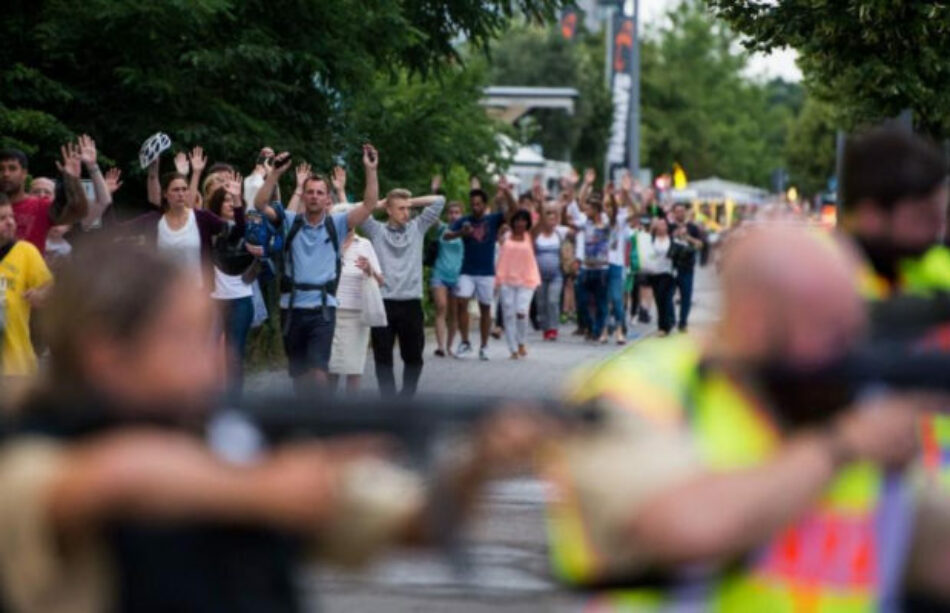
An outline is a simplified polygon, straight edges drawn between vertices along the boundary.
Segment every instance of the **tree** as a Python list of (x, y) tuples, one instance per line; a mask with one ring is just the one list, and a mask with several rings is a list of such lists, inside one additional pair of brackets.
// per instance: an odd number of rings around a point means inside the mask
[[(394, 85), (419, 79), (410, 89), (424, 99), (444, 87), (459, 84), (459, 54), (452, 42), (463, 39), (474, 49), (484, 48), (516, 10), (530, 18), (551, 17), (562, 0), (168, 0), (160, 3), (137, 0), (88, 0), (77, 4), (59, 0), (13, 0), (5, 5), (0, 30), (5, 44), (0, 49), (0, 142), (19, 146), (37, 157), (38, 166), (50, 168), (59, 144), (73, 133), (90, 132), (123, 167), (134, 168), (140, 143), (156, 130), (166, 131), (181, 147), (201, 143), (212, 157), (249, 165), (262, 144), (288, 149), (325, 168), (352, 144), (355, 111), (370, 108), (369, 96), (396, 94), (382, 83), (380, 75), (389, 77)], [(433, 133), (414, 132), (412, 123), (402, 123), (404, 141), (419, 144), (412, 153), (422, 167), (439, 161), (429, 156), (425, 141), (456, 139), (451, 114), (440, 122), (424, 122), (422, 128), (440, 130)], [(370, 138), (390, 127), (389, 119), (376, 113), (377, 124), (360, 121), (360, 137)], [(462, 112), (462, 127), (472, 127), (470, 106), (440, 106), (439, 112)], [(466, 141), (473, 146), (488, 147), (486, 138)], [(465, 91), (471, 95), (473, 84), (466, 80)], [(491, 150), (470, 151), (472, 158)], [(417, 100), (401, 95), (407, 105)], [(474, 133), (484, 135), (484, 125)]]
[(379, 74), (366, 94), (360, 96), (346, 112), (347, 124), (341, 128), (343, 142), (351, 143), (347, 157), (354, 167), (359, 167), (361, 151), (358, 145), (370, 134), (385, 160), (380, 169), (381, 188), (385, 191), (395, 186), (405, 186), (420, 194), (429, 188), (432, 174), (447, 175), (453, 166), (460, 166), (470, 173), (484, 169), (491, 163), (497, 166), (502, 163), (496, 134), (504, 128), (489, 118), (479, 103), (486, 80), (483, 66), (476, 65), (464, 68), (454, 67), (444, 70), (439, 80), (422, 81), (403, 74), (395, 79)]
[(491, 83), (497, 85), (560, 87), (574, 87), (579, 93), (573, 116), (557, 109), (535, 109), (520, 121), (522, 127), (528, 127), (526, 139), (538, 142), (547, 157), (554, 159), (571, 159), (577, 166), (602, 168), (609, 133), (612, 105), (603, 74), (604, 40), (602, 35), (594, 36), (583, 30), (578, 31), (573, 40), (565, 40), (557, 27), (536, 27), (521, 25), (510, 30), (491, 47)]
[(675, 161), (682, 164), (691, 178), (714, 176), (768, 187), (771, 172), (782, 165), (785, 134), (801, 97), (799, 86), (778, 81), (764, 84), (747, 79), (743, 73), (748, 61), (748, 54), (736, 51), (737, 36), (714, 19), (699, 3), (687, 0), (669, 11), (667, 24), (642, 39), (641, 53), (642, 125), (641, 156), (655, 172), (668, 172)]
[(883, 0), (843, 0), (836, 2), (813, 0), (784, 0), (780, 2), (749, 2), (745, 0), (707, 0), (708, 4), (736, 30), (748, 37), (746, 44), (751, 49), (767, 51), (775, 48), (789, 46), (797, 49), (807, 86), (816, 96), (835, 107), (838, 117), (850, 128), (895, 117), (906, 109), (912, 109), (917, 129), (940, 138), (950, 136), (950, 18), (950, 7), (945, 2), (925, 0), (906, 2)]
[(835, 173), (836, 135), (836, 126), (833, 111), (828, 104), (812, 97), (807, 97), (800, 113), (793, 121), (789, 129), (785, 151), (791, 184), (796, 185), (802, 194), (816, 194), (826, 190), (829, 178)]

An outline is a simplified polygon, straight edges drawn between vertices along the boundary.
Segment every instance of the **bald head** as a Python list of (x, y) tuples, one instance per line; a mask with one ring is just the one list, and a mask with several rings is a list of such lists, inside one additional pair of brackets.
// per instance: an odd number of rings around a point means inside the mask
[(865, 324), (864, 306), (857, 292), (855, 259), (844, 246), (829, 237), (803, 227), (786, 224), (771, 224), (750, 229), (729, 246), (724, 256), (722, 275), (723, 309), (721, 340), (734, 352), (749, 360), (780, 359), (798, 364), (815, 364), (833, 358), (859, 339)]

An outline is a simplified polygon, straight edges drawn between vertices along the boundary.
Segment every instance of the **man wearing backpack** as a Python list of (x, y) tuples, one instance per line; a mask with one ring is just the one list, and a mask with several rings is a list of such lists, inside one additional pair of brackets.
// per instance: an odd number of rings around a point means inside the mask
[(283, 255), (284, 263), (280, 292), (281, 322), (289, 372), (298, 394), (325, 386), (334, 331), (337, 302), (335, 296), (341, 265), (341, 242), (348, 232), (368, 219), (377, 205), (378, 195), (378, 153), (372, 145), (363, 146), (363, 161), (365, 172), (365, 190), (362, 204), (345, 213), (331, 214), (330, 183), (323, 177), (315, 175), (304, 181), (302, 199), (304, 211), (300, 214), (285, 210), (279, 202), (272, 202), (271, 197), (280, 178), (291, 165), (290, 154), (285, 152), (275, 157), (274, 168), (255, 197), (255, 207), (285, 232)]

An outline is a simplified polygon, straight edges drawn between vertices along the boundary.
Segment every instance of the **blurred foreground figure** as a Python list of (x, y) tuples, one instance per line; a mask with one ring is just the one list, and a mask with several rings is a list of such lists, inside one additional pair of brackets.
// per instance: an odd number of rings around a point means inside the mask
[[(10, 426), (0, 445), (0, 609), (13, 612), (192, 611), (298, 611), (302, 605), (293, 578), (305, 553), (331, 553), (346, 562), (360, 562), (392, 543), (428, 540), (423, 510), (428, 504), (419, 478), (382, 458), (379, 441), (350, 438), (330, 442), (285, 444), (240, 464), (226, 462), (208, 449), (199, 432), (217, 391), (211, 305), (186, 272), (154, 254), (114, 247), (90, 249), (71, 263), (63, 273), (48, 304), (48, 337), (52, 358), (48, 381), (22, 410), (21, 421)], [(529, 421), (500, 416), (480, 430), (469, 455), (445, 475), (456, 510), (468, 507), (476, 487), (498, 463), (515, 460), (531, 435)]]
[(770, 383), (792, 373), (829, 364), (862, 340), (867, 318), (855, 283), (856, 265), (832, 240), (789, 226), (763, 226), (738, 239), (723, 257), (723, 317), (712, 338), (702, 344), (691, 336), (638, 345), (597, 368), (579, 385), (574, 401), (601, 399), (609, 416), (604, 430), (575, 437), (555, 451), (550, 467), (557, 494), (551, 513), (552, 555), (556, 573), (567, 583), (604, 590), (603, 611), (679, 610), (770, 611), (857, 611), (894, 609), (903, 580), (931, 588), (934, 570), (923, 555), (910, 567), (908, 549), (915, 531), (926, 527), (915, 520), (928, 513), (926, 538), (932, 547), (946, 549), (950, 515), (932, 493), (913, 500), (905, 467), (917, 452), (916, 411), (933, 403), (919, 397), (876, 394), (845, 411), (819, 406), (818, 419), (802, 420), (806, 412), (816, 416), (815, 407), (776, 395)]

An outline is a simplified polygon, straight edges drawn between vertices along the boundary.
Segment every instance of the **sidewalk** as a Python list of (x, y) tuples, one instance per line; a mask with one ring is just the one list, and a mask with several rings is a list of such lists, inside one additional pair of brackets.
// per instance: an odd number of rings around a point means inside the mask
[[(527, 344), (528, 357), (520, 360), (511, 360), (504, 337), (490, 340), (488, 347), (489, 362), (478, 360), (479, 331), (477, 319), (473, 319), (471, 329), (472, 352), (464, 358), (439, 358), (433, 355), (436, 346), (433, 329), (427, 330), (425, 364), (419, 386), (419, 393), (447, 393), (519, 397), (552, 397), (557, 395), (573, 371), (581, 366), (603, 360), (622, 348), (612, 341), (605, 345), (584, 341), (582, 337), (572, 336), (573, 324), (561, 325), (559, 341), (543, 342), (540, 332), (530, 331)], [(695, 331), (710, 325), (718, 311), (718, 293), (714, 278), (708, 269), (698, 269), (690, 327)], [(291, 392), (291, 385), (285, 371), (271, 371), (248, 376), (247, 389), (252, 392)], [(628, 346), (656, 334), (655, 311), (650, 325), (637, 324), (629, 332)], [(364, 390), (371, 391), (377, 389), (371, 350), (369, 351), (362, 386)], [(402, 365), (396, 350), (396, 382), (401, 382)]]

